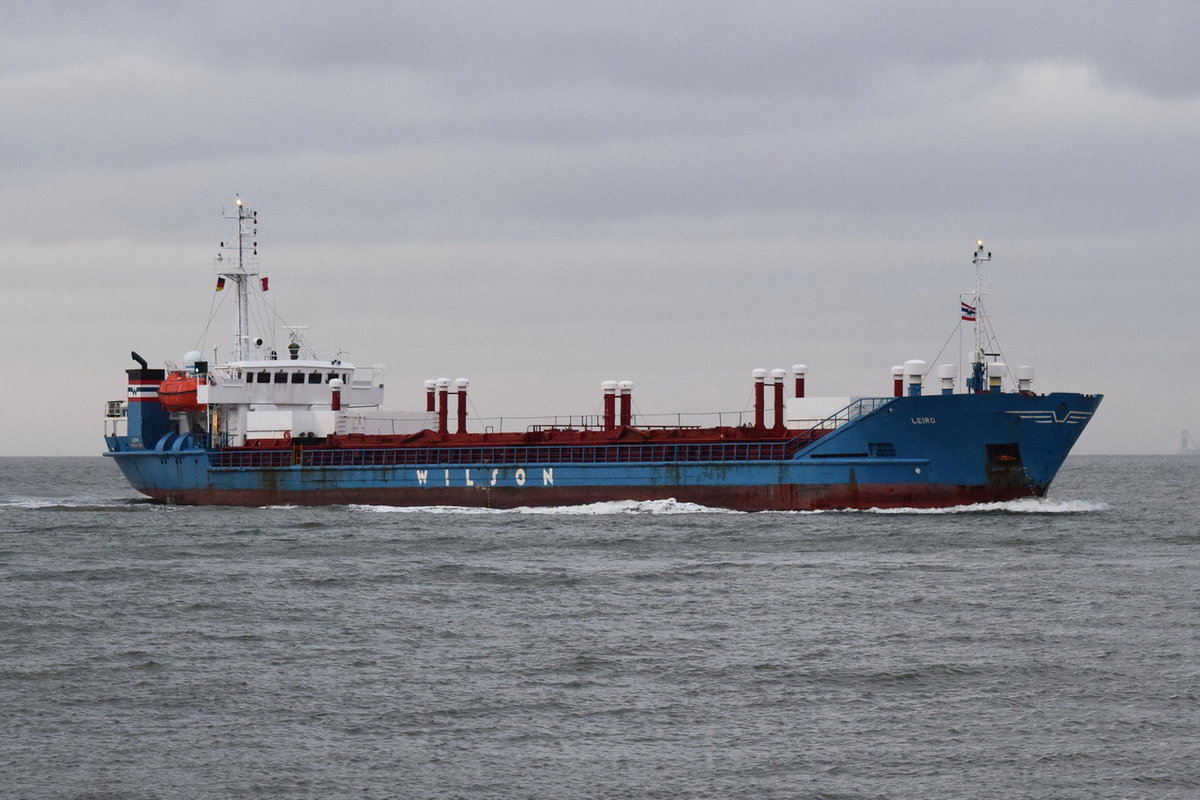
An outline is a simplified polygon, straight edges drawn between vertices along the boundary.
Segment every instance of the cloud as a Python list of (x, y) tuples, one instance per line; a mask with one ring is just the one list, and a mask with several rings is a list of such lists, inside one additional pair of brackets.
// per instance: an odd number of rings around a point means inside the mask
[[(559, 410), (595, 402), (594, 382), (610, 377), (635, 377), (642, 409), (669, 410), (682, 397), (695, 405), (741, 403), (748, 368), (810, 362), (814, 388), (870, 392), (891, 364), (914, 356), (931, 361), (949, 334), (942, 313), (969, 282), (969, 244), (982, 235), (998, 253), (990, 274), (1007, 346), (1039, 366), (1043, 387), (1115, 389), (1089, 436), (1130, 451), (1157, 437), (1173, 447), (1197, 386), (1194, 377), (1151, 423), (1132, 406), (1154, 374), (1200, 375), (1190, 316), (1161, 311), (1195, 282), (1187, 243), (1196, 238), (1200, 72), (1188, 35), (1198, 21), (1194, 3), (1097, 4), (924, 2), (900, 6), (850, 2), (608, 3), (588, 7), (528, 2), (171, 4), (122, 2), (15, 6), (0, 33), (0, 141), (7, 191), (0, 193), (0, 244), (10, 328), (34, 340), (0, 348), (9, 365), (44, 384), (64, 358), (97, 366), (94, 381), (119, 380), (128, 347), (175, 359), (205, 336), (215, 244), (230, 234), (219, 213), (238, 191), (260, 212), (263, 259), (287, 316), (363, 360), (388, 360), (397, 386), (461, 368), (476, 379), (476, 402), (525, 396), (514, 376)], [(30, 430), (64, 429), (61, 447), (91, 452), (88, 412), (55, 397), (52, 419)], [(89, 383), (89, 409), (113, 392)], [(1100, 370), (1111, 353), (1137, 369)]]

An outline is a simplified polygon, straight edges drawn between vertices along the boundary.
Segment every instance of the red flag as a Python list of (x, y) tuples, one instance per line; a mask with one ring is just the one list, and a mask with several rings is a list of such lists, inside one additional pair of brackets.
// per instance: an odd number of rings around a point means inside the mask
[(225, 277), (218, 277), (215, 291), (219, 292), (223, 290), (225, 285)]
[(261, 277), (260, 281), (261, 283), (261, 288), (263, 292), (268, 291), (268, 277)]

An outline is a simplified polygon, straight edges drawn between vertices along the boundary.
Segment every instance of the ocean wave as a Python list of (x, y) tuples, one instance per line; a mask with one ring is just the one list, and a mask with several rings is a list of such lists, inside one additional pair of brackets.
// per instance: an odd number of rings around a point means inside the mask
[(707, 513), (740, 513), (726, 509), (720, 509), (692, 503), (682, 502), (670, 498), (665, 500), (643, 501), (609, 501), (577, 506), (567, 506), (543, 508), (526, 508), (518, 509), (521, 513), (532, 514), (592, 515), (629, 514), (684, 514)]
[(639, 514), (660, 515), (709, 513), (731, 514), (740, 512), (677, 501), (673, 499), (647, 501), (607, 501), (581, 505), (537, 507), (524, 506), (511, 509), (498, 509), (456, 506), (426, 506), (400, 507), (376, 505), (350, 505), (351, 510), (375, 513), (467, 514), (501, 514), (573, 516), (635, 515)]
[[(509, 509), (457, 506), (397, 506), (357, 504), (349, 506), (352, 510), (374, 513), (415, 513), (424, 514), (489, 515), (502, 514), (566, 516), (717, 514), (742, 514), (746, 512), (707, 506), (670, 499), (647, 501), (606, 501), (581, 505), (534, 507), (525, 506)], [(1081, 514), (1107, 511), (1110, 507), (1105, 503), (1081, 500), (1051, 500), (1035, 498), (1025, 498), (1017, 500), (933, 508), (904, 507), (894, 508), (844, 509), (785, 511), (766, 511), (758, 513), (795, 515), (828, 514), (930, 515), (997, 513), (1030, 514)]]
[(92, 510), (121, 509), (142, 505), (148, 505), (151, 501), (147, 498), (76, 498), (12, 497), (0, 501), (0, 508), (10, 508), (28, 510)]
[(1076, 514), (1108, 511), (1110, 507), (1107, 503), (1081, 500), (1051, 500), (1036, 498), (1024, 498), (1010, 501), (982, 503), (941, 508), (873, 508), (862, 512), (882, 515), (895, 514), (927, 515), (948, 514), (1008, 513), (1025, 514)]

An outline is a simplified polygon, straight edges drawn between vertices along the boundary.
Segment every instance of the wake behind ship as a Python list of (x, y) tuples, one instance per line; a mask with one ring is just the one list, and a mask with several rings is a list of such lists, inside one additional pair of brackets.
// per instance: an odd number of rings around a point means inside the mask
[(128, 370), (127, 397), (106, 404), (107, 450), (136, 490), (160, 502), (183, 504), (267, 505), (368, 504), (407, 506), (443, 505), (502, 508), (666, 499), (745, 511), (951, 506), (1043, 496), (1101, 400), (1101, 395), (1033, 392), (1031, 367), (1017, 367), (1012, 376), (988, 336), (981, 291), (981, 269), (991, 256), (979, 241), (972, 258), (976, 271), (976, 291), (961, 301), (961, 319), (973, 325), (975, 344), (967, 378), (960, 384), (957, 365), (940, 364), (933, 378), (926, 363), (915, 359), (892, 369), (893, 391), (889, 397), (807, 397), (805, 367), (753, 371), (753, 412), (720, 416), (716, 425), (650, 424), (632, 415), (632, 381), (604, 381), (599, 389), (603, 411), (508, 432), (483, 429), (467, 415), (468, 380), (426, 380), (424, 409), (416, 412), (383, 412), (382, 368), (319, 358), (295, 327), (278, 350), (250, 330), (250, 304), (269, 287), (255, 266), (257, 214), (237, 200), (237, 239), (225, 246), (236, 258), (218, 257), (218, 292), (231, 282), (237, 301), (237, 330), (232, 359), (217, 366), (191, 351), (179, 367), (153, 368), (134, 351), (137, 367)]

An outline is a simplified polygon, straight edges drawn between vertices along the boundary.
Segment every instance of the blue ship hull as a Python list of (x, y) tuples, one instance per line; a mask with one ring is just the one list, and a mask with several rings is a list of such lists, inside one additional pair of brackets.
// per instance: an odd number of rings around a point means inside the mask
[(165, 435), (146, 447), (134, 436), (106, 436), (109, 452), (136, 490), (158, 501), (182, 504), (262, 505), (374, 504), (404, 506), (450, 505), (499, 508), (566, 505), (604, 501), (673, 499), (715, 507), (748, 510), (795, 510), (888, 507), (935, 507), (1043, 496), (1101, 400), (1100, 395), (993, 393), (912, 396), (881, 400), (879, 407), (817, 438), (806, 439), (800, 430), (787, 457), (705, 459), (694, 450), (603, 450), (621, 445), (590, 445), (560, 456), (538, 447), (421, 448), (419, 464), (402, 448), (335, 450), (316, 448), (271, 451), (272, 462), (238, 459), (235, 452), (200, 448), (190, 436)]

